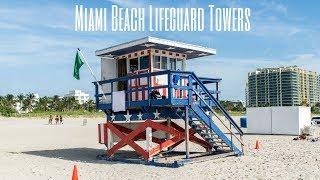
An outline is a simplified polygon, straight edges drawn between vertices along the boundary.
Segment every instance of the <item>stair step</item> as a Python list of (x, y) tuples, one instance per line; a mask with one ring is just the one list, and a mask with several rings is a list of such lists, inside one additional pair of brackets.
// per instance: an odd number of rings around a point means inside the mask
[(217, 138), (220, 138), (214, 133), (207, 132), (203, 132), (198, 134), (203, 135), (213, 136)]
[(231, 148), (227, 145), (219, 145), (219, 147), (224, 147), (222, 148), (226, 147)]
[(227, 145), (222, 141), (214, 141), (210, 140), (212, 141), (208, 141), (209, 143), (221, 146), (222, 145)]
[(192, 122), (202, 122), (202, 120), (196, 119), (192, 119)]
[(224, 141), (222, 141), (219, 139), (214, 139), (206, 138), (205, 140), (210, 143), (217, 143), (224, 144)]
[(222, 140), (220, 138), (216, 137), (208, 136), (203, 137), (206, 139), (217, 139)]
[(205, 137), (204, 139), (208, 141), (223, 141), (221, 139), (213, 137)]
[(219, 143), (220, 144), (224, 144), (224, 142), (222, 141), (220, 141), (208, 140), (209, 143), (214, 143), (215, 144)]
[(197, 126), (195, 129), (196, 131), (201, 130), (207, 130), (209, 129), (205, 127), (201, 127)]
[(198, 124), (192, 123), (191, 126), (192, 127), (196, 128), (200, 125)]

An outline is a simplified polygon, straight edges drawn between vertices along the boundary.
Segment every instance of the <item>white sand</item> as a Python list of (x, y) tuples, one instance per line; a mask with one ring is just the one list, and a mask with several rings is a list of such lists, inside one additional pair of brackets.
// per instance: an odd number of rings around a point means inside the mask
[[(244, 138), (246, 145), (245, 156), (239, 157), (230, 157), (193, 164), (186, 165), (179, 168), (165, 168), (142, 165), (113, 162), (109, 162), (96, 160), (96, 155), (103, 153), (104, 147), (97, 143), (97, 123), (105, 121), (102, 119), (88, 120), (88, 126), (82, 126), (82, 119), (67, 119), (63, 125), (46, 125), (48, 120), (0, 118), (0, 179), (70, 179), (72, 171), (73, 165), (77, 163), (79, 175), (79, 179), (169, 179), (283, 179), (320, 179), (320, 143), (313, 143), (305, 141), (292, 141), (293, 136), (257, 136), (249, 135)], [(262, 149), (258, 151), (253, 149), (256, 139), (262, 140)], [(193, 145), (192, 149), (198, 148)]]

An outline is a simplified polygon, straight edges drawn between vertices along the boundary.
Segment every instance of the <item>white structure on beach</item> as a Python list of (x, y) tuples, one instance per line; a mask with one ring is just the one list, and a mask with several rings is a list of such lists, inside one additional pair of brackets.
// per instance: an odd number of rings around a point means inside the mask
[(70, 90), (72, 91), (68, 91), (70, 92), (64, 96), (67, 97), (75, 97), (75, 99), (80, 103), (78, 104), (83, 104), (89, 100), (90, 99), (89, 94), (86, 93), (80, 90)]
[(305, 127), (311, 126), (311, 111), (310, 107), (294, 106), (285, 106), (283, 107), (253, 107), (247, 108), (247, 120), (248, 122), (247, 133), (256, 134), (277, 134), (294, 135), (298, 135), (302, 133), (301, 130)]

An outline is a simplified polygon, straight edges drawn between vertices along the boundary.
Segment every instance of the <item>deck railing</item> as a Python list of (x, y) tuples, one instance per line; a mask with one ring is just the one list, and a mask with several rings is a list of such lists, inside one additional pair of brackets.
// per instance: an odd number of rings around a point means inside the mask
[[(122, 77), (111, 79), (94, 82), (95, 88), (95, 97), (97, 108), (101, 105), (106, 104), (110, 105), (107, 107), (112, 107), (112, 94), (115, 88), (120, 81), (126, 83), (125, 93), (126, 95), (126, 103), (128, 106), (145, 104), (146, 105), (150, 105), (156, 100), (151, 98), (151, 91), (165, 91), (165, 98), (161, 99), (166, 103), (181, 104), (187, 103), (188, 98), (186, 94), (190, 88), (188, 85), (188, 79), (192, 72), (180, 71), (165, 70), (163, 71), (151, 72), (140, 74), (133, 74), (129, 76)], [(132, 97), (133, 93), (145, 93), (146, 97), (140, 101), (144, 101), (140, 103), (138, 102), (133, 102)], [(130, 88), (132, 85), (130, 80), (140, 80), (142, 79), (146, 80), (146, 84), (140, 87)], [(162, 80), (166, 75), (166, 80), (161, 84), (153, 84), (153, 78), (161, 77)], [(214, 83), (218, 84), (221, 79), (203, 78), (206, 83)], [(216, 90), (209, 92), (215, 94), (221, 93), (217, 88)], [(174, 82), (174, 76), (179, 77), (179, 82)], [(101, 92), (101, 91), (98, 85), (102, 86), (105, 92)], [(108, 101), (103, 101), (105, 97)], [(195, 86), (199, 86), (196, 83)], [(178, 94), (178, 96), (174, 95)]]

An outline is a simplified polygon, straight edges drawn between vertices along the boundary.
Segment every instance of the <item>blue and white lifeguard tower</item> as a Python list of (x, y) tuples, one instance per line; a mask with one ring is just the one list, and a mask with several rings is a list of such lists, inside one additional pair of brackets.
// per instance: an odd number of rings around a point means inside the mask
[[(185, 142), (185, 159), (193, 158), (189, 150), (189, 142), (193, 142), (205, 148), (207, 155), (222, 153), (236, 155), (243, 155), (242, 131), (225, 109), (219, 103), (219, 83), (221, 79), (198, 77), (195, 73), (186, 71), (188, 61), (197, 58), (216, 54), (216, 50), (195, 45), (152, 37), (143, 38), (96, 51), (96, 55), (101, 57), (101, 81), (94, 82), (96, 103), (97, 109), (101, 110), (106, 113), (107, 122), (99, 125), (99, 143), (107, 145), (106, 157), (112, 159), (119, 149), (127, 145), (131, 146), (140, 157), (149, 163), (160, 153), (171, 151), (180, 144)], [(142, 145), (136, 141), (145, 141)], [(213, 72), (215, 67), (211, 67)]]

